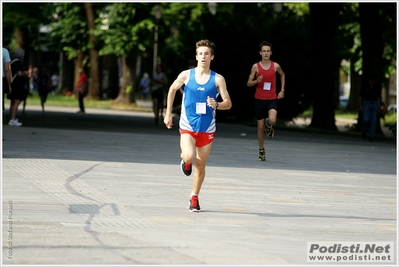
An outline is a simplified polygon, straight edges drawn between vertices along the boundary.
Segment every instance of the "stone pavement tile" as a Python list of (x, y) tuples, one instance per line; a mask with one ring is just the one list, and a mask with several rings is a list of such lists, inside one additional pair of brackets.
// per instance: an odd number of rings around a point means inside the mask
[[(52, 264), (209, 265), (292, 265), (307, 264), (306, 244), (311, 241), (352, 242), (397, 241), (397, 203), (396, 144), (379, 142), (369, 143), (357, 139), (278, 131), (273, 139), (266, 141), (267, 162), (257, 162), (258, 151), (255, 128), (245, 126), (220, 124), (208, 163), (206, 178), (200, 195), (201, 213), (195, 214), (188, 212), (188, 199), (191, 189), (192, 177), (184, 177), (179, 170), (179, 141), (177, 131), (160, 130), (153, 125), (151, 118), (122, 117), (116, 120), (133, 122), (135, 126), (112, 124), (112, 114), (109, 120), (112, 126), (108, 128), (96, 117), (76, 123), (84, 129), (77, 129), (73, 115), (61, 114), (62, 119), (72, 124), (60, 126), (53, 121), (47, 127), (4, 127), (3, 158), (3, 264)], [(7, 260), (8, 245), (6, 237), (12, 220), (12, 260)]]

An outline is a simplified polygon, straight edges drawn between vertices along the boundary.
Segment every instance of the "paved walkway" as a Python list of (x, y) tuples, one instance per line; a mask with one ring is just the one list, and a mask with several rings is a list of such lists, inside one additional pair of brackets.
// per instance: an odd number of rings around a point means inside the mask
[(276, 130), (274, 138), (266, 141), (267, 162), (259, 162), (256, 129), (248, 126), (219, 124), (207, 169), (206, 177), (200, 197), (202, 212), (194, 214), (187, 211), (192, 178), (181, 175), (179, 167), (179, 136), (177, 128), (168, 131), (163, 125), (155, 126), (152, 115), (147, 113), (87, 109), (87, 114), (76, 114), (76, 108), (48, 108), (44, 116), (36, 107), (28, 106), (27, 115), (19, 117), (23, 127), (3, 126), (2, 195), (3, 264), (29, 264), (36, 265), (53, 264), (174, 265), (307, 265), (307, 242), (394, 242), (397, 250), (397, 149), (395, 143), (382, 141), (371, 142), (343, 135), (324, 135), (294, 131)]

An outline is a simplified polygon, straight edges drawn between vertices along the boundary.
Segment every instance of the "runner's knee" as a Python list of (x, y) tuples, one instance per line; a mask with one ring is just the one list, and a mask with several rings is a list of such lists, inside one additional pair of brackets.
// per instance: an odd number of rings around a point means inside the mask
[(189, 164), (193, 162), (195, 158), (195, 153), (183, 152), (181, 153), (181, 157), (184, 162)]

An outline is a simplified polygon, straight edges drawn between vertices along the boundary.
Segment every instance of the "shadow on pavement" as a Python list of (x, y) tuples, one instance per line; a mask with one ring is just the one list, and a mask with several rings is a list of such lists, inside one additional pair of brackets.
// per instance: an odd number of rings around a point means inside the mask
[[(126, 112), (111, 112), (78, 114), (73, 112), (57, 111), (46, 111), (44, 115), (40, 110), (27, 110), (26, 115), (20, 116), (19, 120), (23, 123), (23, 127), (13, 127), (3, 124), (3, 158), (37, 158), (123, 162), (154, 164), (160, 163), (178, 165), (180, 156), (178, 125), (178, 118), (174, 118), (174, 128), (170, 130), (166, 129), (162, 121), (156, 126), (152, 113)], [(255, 127), (240, 125), (218, 123), (217, 130), (211, 154), (208, 161), (208, 166), (219, 167), (229, 167), (263, 169), (267, 170), (282, 169), (306, 171), (353, 172), (361, 173), (396, 174), (396, 145), (392, 142), (369, 142), (353, 136), (309, 133), (305, 131), (282, 129), (276, 129), (275, 137), (270, 140), (265, 140), (267, 162), (257, 162), (258, 145)]]

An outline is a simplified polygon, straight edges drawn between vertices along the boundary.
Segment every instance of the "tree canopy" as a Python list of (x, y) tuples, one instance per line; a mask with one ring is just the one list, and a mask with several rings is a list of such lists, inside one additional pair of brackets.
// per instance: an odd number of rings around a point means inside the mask
[[(254, 115), (252, 105), (254, 88), (247, 88), (246, 83), (252, 64), (259, 61), (258, 44), (265, 39), (273, 44), (272, 60), (279, 63), (286, 74), (286, 97), (279, 101), (279, 119), (290, 120), (312, 106), (313, 110), (312, 126), (319, 128), (335, 129), (334, 114), (337, 107), (340, 67), (348, 76), (351, 70), (360, 76), (365, 72), (375, 71), (377, 65), (381, 79), (386, 79), (396, 71), (396, 3), (309, 3), (303, 2), (281, 3), (217, 3), (215, 16), (209, 11), (207, 3), (185, 2), (145, 3), (133, 2), (102, 2), (88, 4), (76, 2), (56, 2), (52, 3), (3, 3), (3, 44), (12, 50), (18, 47), (28, 48), (33, 53), (39, 53), (39, 47), (45, 45), (53, 52), (65, 52), (68, 60), (75, 62), (75, 66), (84, 65), (89, 69), (102, 62), (102, 58), (108, 57), (114, 68), (119, 66), (121, 72), (112, 71), (121, 78), (122, 84), (113, 82), (111, 90), (116, 90), (115, 98), (125, 101), (134, 101), (139, 77), (143, 72), (152, 72), (155, 25), (159, 31), (157, 62), (161, 62), (170, 81), (174, 79), (180, 71), (188, 67), (188, 61), (195, 58), (195, 43), (201, 39), (209, 39), (216, 43), (215, 58), (210, 67), (224, 76), (234, 104), (232, 109), (218, 116), (222, 120), (252, 121)], [(101, 92), (101, 65), (90, 76), (99, 76), (97, 84), (93, 84), (97, 97)], [(46, 25), (51, 29), (45, 37), (38, 35), (39, 27)], [(154, 15), (154, 6), (159, 6), (162, 11), (159, 21)], [(341, 65), (342, 59), (351, 63), (351, 69)], [(355, 83), (353, 92), (357, 91)], [(99, 60), (93, 60), (97, 55)]]

